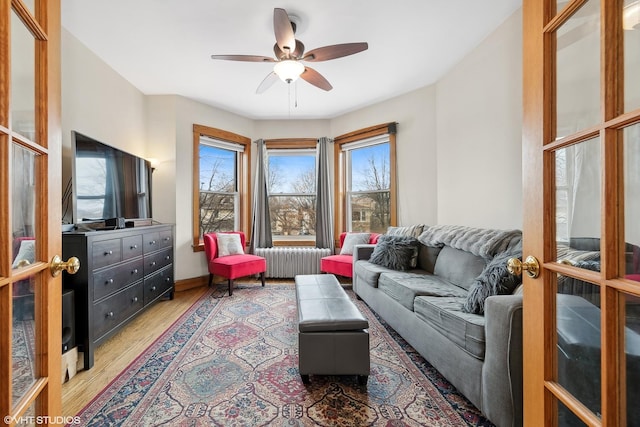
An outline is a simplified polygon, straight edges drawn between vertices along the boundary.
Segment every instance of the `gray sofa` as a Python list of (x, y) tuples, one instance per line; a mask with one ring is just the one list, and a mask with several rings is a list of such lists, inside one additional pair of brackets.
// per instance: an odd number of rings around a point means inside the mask
[[(522, 426), (522, 296), (514, 290), (519, 282), (496, 273), (496, 269), (510, 255), (521, 256), (521, 233), (517, 231), (487, 230), (456, 226), (431, 226), (419, 236), (417, 259), (412, 260), (407, 271), (397, 271), (369, 261), (376, 245), (359, 245), (354, 249), (353, 288), (358, 298), (363, 300), (496, 425), (501, 426)], [(480, 302), (480, 314), (469, 313), (463, 310), (472, 292), (477, 298), (479, 286), (486, 285), (487, 276), (502, 283), (495, 284), (492, 290), (508, 294), (491, 296)], [(513, 286), (500, 286), (508, 281)]]

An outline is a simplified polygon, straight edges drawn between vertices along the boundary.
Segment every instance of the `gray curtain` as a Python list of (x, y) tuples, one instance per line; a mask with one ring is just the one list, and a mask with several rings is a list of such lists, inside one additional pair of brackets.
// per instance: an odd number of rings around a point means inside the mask
[(321, 248), (333, 248), (334, 244), (332, 197), (331, 192), (331, 184), (329, 164), (329, 152), (328, 145), (334, 141), (328, 137), (323, 137), (318, 140), (317, 150), (318, 152), (317, 185), (316, 190), (317, 194), (316, 201), (316, 247)]
[(262, 139), (256, 140), (257, 148), (257, 161), (255, 182), (253, 196), (252, 228), (250, 250), (251, 253), (255, 253), (256, 248), (272, 247), (271, 221), (270, 216), (268, 198), (268, 192), (266, 174), (267, 173), (266, 166), (267, 157), (266, 152), (266, 145)]

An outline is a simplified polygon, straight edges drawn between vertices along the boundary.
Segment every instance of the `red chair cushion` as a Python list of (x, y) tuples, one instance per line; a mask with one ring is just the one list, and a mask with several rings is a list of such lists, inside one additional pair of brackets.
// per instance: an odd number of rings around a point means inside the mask
[(321, 271), (323, 272), (335, 274), (346, 277), (352, 277), (353, 261), (353, 257), (350, 255), (330, 255), (332, 256), (323, 257), (321, 260)]
[(266, 259), (259, 256), (248, 254), (242, 254), (240, 255), (233, 255), (215, 258), (209, 262), (209, 271), (214, 274), (230, 279), (247, 276), (264, 272), (266, 271)]

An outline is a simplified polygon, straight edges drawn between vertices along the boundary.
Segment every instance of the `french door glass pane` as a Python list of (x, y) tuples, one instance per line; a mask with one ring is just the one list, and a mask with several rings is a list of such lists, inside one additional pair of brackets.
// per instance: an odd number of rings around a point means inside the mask
[(31, 12), (34, 16), (35, 14), (35, 0), (23, 0), (23, 2)]
[[(20, 269), (36, 262), (36, 237), (35, 216), (36, 184), (35, 166), (36, 154), (14, 143), (11, 150), (12, 173), (11, 177), (12, 205), (11, 227), (12, 237), (12, 269)], [(12, 335), (12, 356), (13, 360), (12, 395), (14, 403), (24, 394), (35, 381), (35, 346), (36, 340), (34, 319), (35, 315), (34, 305), (36, 288), (36, 276), (12, 283), (12, 304), (13, 310)]]
[(625, 278), (640, 282), (640, 221), (637, 219), (640, 218), (640, 125), (637, 124), (624, 129), (623, 134), (624, 169), (625, 209), (625, 241), (626, 245), (625, 250)]
[(596, 285), (566, 276), (558, 275), (557, 311), (557, 340), (558, 362), (557, 381), (596, 415), (600, 416), (601, 406), (601, 354), (600, 305), (600, 288)]
[(640, 108), (640, 83), (637, 78), (640, 73), (640, 55), (637, 54), (640, 50), (640, 1), (636, 0), (625, 0), (623, 11), (624, 45), (624, 74), (625, 78), (624, 105), (625, 112)]
[(562, 402), (558, 401), (558, 427), (586, 427), (587, 425), (565, 406)]
[(12, 400), (14, 404), (21, 399), (35, 382), (36, 378), (36, 346), (35, 315), (35, 305), (36, 277), (32, 276), (12, 284), (12, 305), (13, 309), (12, 332)]
[(13, 11), (11, 18), (11, 123), (13, 131), (35, 142), (35, 41), (33, 36)]
[(626, 373), (627, 426), (640, 426), (640, 405), (637, 404), (640, 400), (640, 298), (632, 295), (625, 295), (626, 320), (625, 325), (625, 341)]
[(590, 0), (585, 4), (566, 22), (557, 31), (556, 74), (556, 136), (560, 138), (597, 124), (600, 119), (600, 2), (596, 0)]
[(601, 192), (601, 160), (599, 138), (595, 138), (557, 150), (555, 154), (556, 182), (556, 216), (557, 260), (582, 268), (599, 271), (600, 256)]

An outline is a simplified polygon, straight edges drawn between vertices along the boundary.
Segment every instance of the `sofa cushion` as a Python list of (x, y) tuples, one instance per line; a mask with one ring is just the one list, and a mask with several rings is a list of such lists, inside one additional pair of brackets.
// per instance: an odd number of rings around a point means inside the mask
[(421, 295), (459, 297), (466, 297), (467, 291), (455, 285), (440, 277), (426, 273), (427, 274), (421, 274), (413, 272), (394, 272), (381, 273), (378, 282), (378, 288), (383, 292), (401, 304), (408, 309), (413, 311), (415, 297)]
[(439, 254), (443, 247), (428, 246), (420, 244), (418, 255), (417, 267), (422, 270), (426, 271), (433, 274), (435, 266), (436, 261)]
[(361, 260), (356, 262), (354, 268), (354, 272), (358, 277), (362, 281), (368, 285), (377, 288), (378, 286), (378, 281), (380, 274), (385, 272), (389, 272), (390, 270), (386, 268), (368, 261)]
[(403, 271), (411, 268), (415, 268), (417, 264), (418, 250), (420, 244), (416, 238), (408, 236), (403, 236), (381, 235), (369, 260), (370, 262), (395, 270)]
[(434, 274), (439, 276), (455, 284), (468, 290), (477, 276), (481, 273), (486, 265), (486, 260), (469, 252), (453, 248), (448, 246), (444, 246), (437, 257), (434, 269)]
[(415, 298), (414, 311), (419, 318), (437, 330), (454, 343), (478, 359), (484, 360), (485, 350), (485, 320), (484, 316), (462, 312), (462, 305), (465, 301), (465, 297), (445, 297), (419, 296)]
[(408, 236), (418, 238), (422, 233), (424, 228), (424, 224), (418, 224), (410, 226), (390, 226), (387, 228), (386, 235), (401, 236)]

